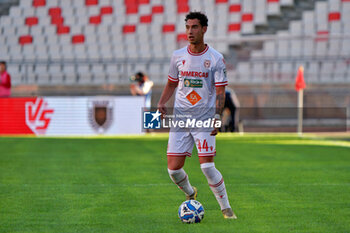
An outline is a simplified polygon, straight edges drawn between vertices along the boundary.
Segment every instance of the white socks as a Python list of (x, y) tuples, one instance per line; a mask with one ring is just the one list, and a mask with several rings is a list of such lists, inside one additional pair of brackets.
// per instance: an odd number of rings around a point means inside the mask
[(168, 169), (168, 171), (169, 175), (172, 180), (183, 192), (189, 196), (193, 194), (194, 192), (194, 191), (191, 185), (190, 185), (188, 177), (186, 173), (182, 167), (181, 169), (177, 170), (172, 170)]
[[(221, 208), (221, 210), (231, 208), (229, 202), (224, 182), (223, 178), (221, 174), (215, 167), (215, 163), (202, 163), (201, 168), (203, 173), (206, 177), (209, 185), (217, 200)], [(169, 176), (176, 185), (188, 196), (193, 195), (194, 191), (190, 183), (187, 175), (183, 168), (177, 170), (172, 170), (168, 169)]]
[(201, 168), (203, 173), (206, 177), (209, 185), (217, 200), (221, 208), (221, 210), (229, 208), (231, 208), (229, 203), (225, 186), (223, 178), (220, 172), (215, 168), (215, 164), (213, 162), (211, 163), (203, 163), (201, 164)]

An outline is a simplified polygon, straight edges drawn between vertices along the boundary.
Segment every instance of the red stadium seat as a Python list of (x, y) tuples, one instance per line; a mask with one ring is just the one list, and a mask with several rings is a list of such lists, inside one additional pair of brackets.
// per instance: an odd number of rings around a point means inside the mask
[(190, 9), (188, 4), (188, 0), (178, 0), (176, 1), (177, 5), (177, 12), (178, 14), (182, 13), (186, 13), (189, 12)]
[(241, 18), (242, 21), (245, 22), (249, 22), (253, 21), (253, 14), (246, 13), (248, 14), (243, 14)]
[(328, 21), (339, 21), (341, 19), (341, 15), (340, 12), (330, 12), (328, 15)]
[(232, 23), (228, 25), (228, 31), (231, 32), (236, 32), (241, 30), (241, 24), (239, 23)]
[(146, 16), (141, 16), (140, 19), (140, 23), (151, 23), (152, 21), (152, 15), (144, 15)]
[(136, 25), (124, 25), (123, 28), (123, 33), (125, 34), (130, 33), (134, 33), (136, 30)]
[(184, 33), (180, 33), (182, 34), (178, 34), (177, 37), (177, 41), (183, 41), (187, 40), (187, 35)]
[(163, 24), (162, 31), (164, 33), (174, 32), (175, 30), (175, 25), (173, 24), (165, 24), (164, 26)]
[(36, 17), (27, 17), (25, 20), (25, 24), (29, 26), (30, 27), (34, 25), (37, 25), (38, 23), (38, 18)]
[(56, 16), (58, 17), (52, 17), (51, 20), (51, 24), (56, 25), (63, 25), (64, 23), (64, 18), (60, 16)]
[(70, 31), (70, 27), (68, 26), (58, 25), (57, 28), (57, 33), (58, 35), (63, 34), (68, 34)]
[(91, 16), (89, 19), (89, 23), (92, 24), (100, 24), (101, 22), (101, 15), (96, 15), (98, 16)]
[(138, 0), (124, 0), (124, 4), (128, 6), (129, 5), (138, 5)]
[(137, 14), (138, 12), (138, 5), (127, 5), (126, 8), (126, 14)]
[(77, 44), (86, 42), (85, 41), (85, 36), (80, 34), (81, 35), (76, 35), (72, 36), (72, 44)]
[(97, 5), (98, 4), (98, 0), (85, 0), (85, 5), (88, 6)]
[(241, 5), (239, 4), (232, 4), (234, 5), (230, 5), (229, 10), (229, 12), (240, 12), (241, 10)]
[(113, 12), (113, 7), (109, 6), (104, 6), (106, 7), (101, 7), (100, 12), (101, 15), (108, 14), (112, 14)]
[(164, 7), (161, 5), (157, 5), (159, 6), (153, 6), (152, 9), (152, 14), (157, 14), (165, 12), (164, 11)]
[(223, 3), (227, 3), (229, 1), (227, 0), (216, 0), (216, 2), (215, 0), (216, 4)]
[(177, 9), (177, 13), (185, 13), (189, 12), (190, 9), (188, 5), (187, 4), (181, 5), (183, 4), (179, 5), (178, 5)]
[(46, 1), (44, 0), (33, 0), (33, 5), (32, 3), (33, 7), (41, 7), (46, 5)]
[(60, 16), (62, 12), (62, 9), (59, 7), (52, 7), (54, 8), (50, 8), (49, 11), (49, 15), (52, 16)]
[(24, 36), (20, 36), (19, 39), (19, 44), (23, 45), (27, 44), (31, 44), (33, 41), (33, 37), (30, 35), (22, 35)]
[(149, 4), (150, 2), (150, 0), (139, 0), (138, 3), (141, 4)]

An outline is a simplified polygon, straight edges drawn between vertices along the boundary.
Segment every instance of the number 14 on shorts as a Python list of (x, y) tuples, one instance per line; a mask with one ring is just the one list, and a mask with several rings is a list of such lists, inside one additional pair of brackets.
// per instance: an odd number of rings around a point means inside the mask
[(208, 145), (208, 143), (206, 139), (202, 140), (198, 139), (196, 139), (196, 144), (198, 152), (212, 152), (214, 148), (212, 145)]

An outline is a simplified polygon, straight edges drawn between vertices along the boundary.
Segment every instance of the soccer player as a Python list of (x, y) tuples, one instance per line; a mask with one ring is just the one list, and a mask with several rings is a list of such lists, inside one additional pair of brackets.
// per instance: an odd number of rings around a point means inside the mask
[(0, 61), (0, 97), (10, 97), (11, 93), (11, 78), (7, 71), (6, 66), (6, 62), (4, 61)]
[[(225, 87), (228, 83), (226, 75), (225, 63), (222, 55), (218, 52), (204, 43), (204, 35), (207, 31), (208, 21), (206, 15), (200, 12), (191, 12), (185, 17), (186, 27), (186, 32), (189, 45), (181, 49), (174, 51), (171, 60), (167, 84), (164, 89), (158, 104), (159, 111), (164, 115), (168, 112), (165, 105), (177, 88), (174, 107), (174, 115), (192, 113), (198, 119), (214, 118), (219, 120), (225, 103)], [(196, 199), (197, 195), (197, 189), (190, 184), (188, 177), (183, 168), (187, 156), (191, 156), (194, 144), (197, 148), (201, 169), (206, 177), (210, 187), (218, 202), (225, 218), (235, 219), (237, 218), (230, 206), (222, 174), (216, 168), (214, 162), (214, 156), (216, 155), (215, 144), (215, 136), (217, 133), (217, 128), (212, 128), (208, 131), (197, 128), (190, 128), (179, 130), (175, 128), (170, 128), (167, 153), (168, 163), (168, 171), (171, 179), (186, 195), (187, 199)]]

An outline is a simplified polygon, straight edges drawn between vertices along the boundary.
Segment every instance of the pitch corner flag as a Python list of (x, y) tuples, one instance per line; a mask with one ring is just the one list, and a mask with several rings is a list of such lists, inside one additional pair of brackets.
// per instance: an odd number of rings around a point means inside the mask
[(298, 95), (298, 128), (297, 130), (299, 135), (301, 136), (302, 134), (303, 116), (303, 90), (306, 86), (304, 79), (304, 70), (303, 66), (300, 66), (298, 70), (298, 73), (296, 77), (295, 86), (296, 91), (297, 89)]
[(303, 90), (306, 86), (304, 79), (304, 70), (303, 66), (300, 66), (298, 70), (298, 72), (296, 78), (295, 85), (295, 89), (298, 91)]

